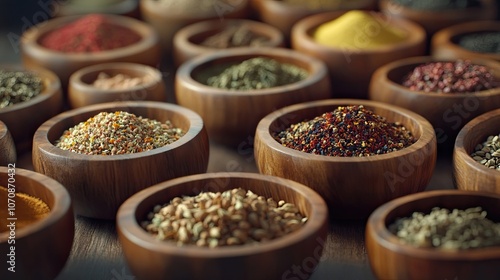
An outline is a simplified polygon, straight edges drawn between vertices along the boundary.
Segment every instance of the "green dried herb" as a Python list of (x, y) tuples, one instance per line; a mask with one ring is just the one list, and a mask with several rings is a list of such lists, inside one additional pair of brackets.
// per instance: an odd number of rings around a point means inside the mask
[(42, 92), (44, 87), (42, 79), (34, 74), (29, 72), (0, 70), (0, 108), (4, 108), (19, 103), (27, 101), (37, 96)]

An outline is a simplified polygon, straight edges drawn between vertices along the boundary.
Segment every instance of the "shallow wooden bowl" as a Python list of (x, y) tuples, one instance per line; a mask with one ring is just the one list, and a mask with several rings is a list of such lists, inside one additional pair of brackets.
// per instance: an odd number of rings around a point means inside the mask
[(7, 126), (1, 121), (0, 122), (0, 166), (6, 166), (10, 163), (15, 163), (17, 159), (17, 156), (15, 144), (10, 132), (9, 131)]
[[(384, 103), (366, 100), (348, 99), (333, 99), (309, 102), (289, 106), (270, 114), (262, 119), (256, 130), (254, 152), (257, 166), (260, 173), (286, 178), (302, 183), (318, 192), (327, 202), (332, 217), (342, 219), (351, 219), (366, 218), (375, 208), (388, 201), (397, 197), (421, 191), (425, 189), (432, 175), (435, 165), (437, 152), (435, 135), (429, 122), (417, 114), (405, 109)], [(414, 144), (401, 150), (385, 154), (367, 157), (337, 157), (317, 155), (299, 151), (281, 145), (273, 136), (293, 124), (312, 119), (326, 112), (333, 111), (339, 106), (363, 105), (367, 108), (384, 117), (390, 122), (399, 122), (407, 128), (417, 140)]]
[[(235, 1), (231, 0), (222, 0), (213, 2), (213, 11), (208, 11), (204, 14), (182, 13), (178, 11), (174, 11), (171, 7), (162, 5), (161, 1), (143, 0), (139, 0), (140, 9), (143, 20), (149, 23), (159, 34), (163, 52), (167, 55), (167, 60), (172, 59), (171, 55), (173, 48), (173, 38), (176, 32), (180, 30), (183, 27), (196, 22), (213, 19), (221, 20), (227, 18), (246, 18), (248, 11), (248, 0), (239, 0)], [(177, 0), (169, 0), (173, 1)]]
[(455, 9), (435, 11), (429, 10), (418, 10), (398, 4), (390, 0), (380, 0), (379, 3), (380, 11), (387, 15), (389, 17), (402, 18), (410, 20), (422, 26), (426, 30), (427, 35), (431, 36), (438, 31), (453, 25), (471, 21), (486, 20), (492, 20), (496, 19), (497, 13), (497, 5), (495, 0), (482, 0), (480, 6), (461, 9)]
[[(305, 186), (289, 180), (252, 173), (226, 173), (210, 173), (183, 177), (158, 184), (138, 193), (125, 202), (119, 210), (117, 216), (117, 228), (119, 239), (123, 247), (126, 260), (133, 274), (139, 279), (249, 279), (291, 279), (308, 276), (319, 262), (325, 245), (328, 223), (328, 211), (325, 203), (319, 195)], [(155, 205), (167, 203), (174, 197), (186, 195), (191, 196), (203, 192), (222, 192), (236, 187), (243, 188), (263, 196), (294, 203), (308, 219), (304, 226), (298, 230), (283, 237), (260, 244), (222, 247), (211, 249), (191, 245), (180, 247), (173, 243), (158, 240), (139, 225)]]
[[(71, 108), (76, 108), (99, 103), (134, 100), (138, 101), (142, 100), (155, 101), (166, 101), (166, 88), (162, 73), (156, 68), (142, 64), (132, 63), (106, 63), (86, 67), (79, 70), (72, 74), (69, 81), (68, 96), (68, 102)], [(123, 89), (101, 89), (92, 85), (102, 71), (111, 77), (120, 74), (126, 75), (133, 78), (149, 76), (152, 80), (145, 84)]]
[(431, 51), (433, 56), (442, 59), (463, 59), (467, 58), (474, 59), (487, 59), (500, 61), (500, 54), (496, 53), (486, 53), (474, 52), (463, 48), (459, 45), (459, 41), (462, 36), (475, 33), (486, 32), (500, 32), (500, 22), (491, 20), (492, 21), (484, 21), (470, 22), (453, 25), (438, 32), (432, 37), (431, 44)]
[(411, 216), (414, 211), (429, 213), (433, 207), (453, 208), (462, 209), (480, 206), (488, 212), (488, 218), (498, 223), (500, 219), (500, 196), (486, 193), (451, 190), (438, 190), (409, 195), (389, 202), (378, 208), (370, 217), (367, 223), (365, 239), (369, 261), (373, 272), (378, 279), (399, 279), (403, 280), (412, 279), (418, 280), (423, 279), (497, 279), (500, 274), (500, 246), (487, 248), (455, 251), (442, 251), (430, 248), (419, 248), (401, 243), (398, 237), (390, 232), (387, 227), (398, 218)]
[(360, 9), (361, 10), (373, 10), (377, 8), (377, 1), (373, 0), (338, 1), (338, 6), (334, 8), (314, 8), (316, 9), (309, 8), (305, 5), (293, 5), (282, 1), (270, 0), (252, 0), (252, 7), (257, 13), (257, 15), (260, 20), (277, 28), (284, 34), (287, 39), (290, 38), (293, 25), (300, 20), (311, 15), (329, 11), (348, 10)]
[(248, 28), (249, 31), (260, 36), (267, 38), (268, 42), (258, 47), (284, 47), (284, 36), (278, 29), (268, 24), (263, 23), (251, 20), (241, 19), (226, 19), (224, 20), (217, 19), (213, 20), (207, 20), (191, 24), (180, 29), (173, 37), (173, 45), (174, 61), (177, 67), (186, 61), (196, 56), (220, 49), (200, 45), (202, 42), (208, 38), (232, 26), (238, 26), (243, 25)]
[(138, 0), (112, 0), (110, 1), (101, 1), (101, 5), (89, 5), (92, 3), (86, 3), (86, 5), (79, 5), (73, 1), (52, 1), (54, 6), (52, 13), (54, 17), (70, 16), (93, 13), (114, 14), (127, 16), (134, 17), (139, 17)]
[(348, 51), (344, 49), (325, 46), (318, 43), (312, 37), (314, 32), (321, 24), (329, 22), (339, 17), (346, 12), (336, 12), (322, 13), (306, 17), (295, 24), (292, 30), (291, 41), (293, 49), (307, 54), (322, 60), (327, 64), (329, 71), (331, 80), (339, 97), (350, 98), (360, 98), (364, 99), (368, 98), (368, 90), (370, 79), (374, 71), (381, 66), (392, 61), (413, 56), (424, 55), (426, 38), (424, 29), (412, 22), (404, 19), (396, 18), (388, 18), (379, 13), (375, 13), (378, 17), (386, 19), (387, 24), (393, 25), (408, 32), (408, 38), (404, 42), (372, 50), (361, 50)]
[[(15, 193), (24, 193), (39, 198), (47, 204), (51, 211), (46, 217), (22, 228), (17, 228), (12, 235), (10, 230), (0, 233), (0, 244), (2, 268), (0, 274), (0, 279), (54, 279), (63, 268), (70, 254), (74, 236), (74, 218), (70, 196), (64, 186), (52, 179), (41, 174), (11, 166), (0, 166), (0, 185), (10, 189), (15, 189)], [(14, 246), (15, 272), (9, 271), (11, 257), (7, 255), (11, 253)], [(2, 225), (19, 222), (21, 209), (17, 208), (14, 213), (18, 221), (2, 221)], [(4, 201), (2, 211), (7, 212), (8, 201)]]
[[(186, 175), (206, 172), (208, 161), (209, 151), (207, 135), (201, 118), (195, 113), (178, 105), (149, 101), (129, 101), (98, 104), (86, 106), (59, 114), (41, 125), (35, 134), (32, 154), (34, 170), (57, 180), (67, 188), (73, 199), (76, 213), (87, 217), (105, 219), (114, 219), (121, 203), (138, 191), (162, 181)], [(139, 153), (119, 155), (86, 155), (60, 149), (54, 145), (65, 130), (101, 112), (112, 112), (120, 110), (163, 122), (170, 120), (174, 126), (184, 129), (185, 135), (173, 143), (159, 148)]]
[(0, 121), (4, 122), (8, 129), (16, 145), (16, 149), (19, 154), (29, 151), (31, 149), (33, 136), (38, 127), (45, 121), (59, 113), (63, 110), (63, 95), (60, 80), (55, 73), (47, 69), (37, 68), (26, 69), (21, 66), (8, 66), (1, 69), (17, 71), (30, 71), (40, 77), (43, 81), (44, 89), (39, 95), (30, 100), (0, 109)]
[[(301, 102), (330, 98), (332, 95), (327, 74), (327, 69), (323, 62), (311, 57), (292, 50), (276, 48), (239, 48), (241, 49), (222, 50), (199, 56), (186, 62), (178, 69), (176, 77), (176, 97), (179, 104), (195, 111), (202, 116), (205, 123), (211, 140), (230, 146), (237, 146), (243, 143), (253, 144), (253, 136), (258, 123), (264, 116), (282, 107)], [(206, 85), (202, 82), (207, 79), (207, 69), (213, 68), (216, 75), (229, 65), (238, 63), (254, 57), (265, 57), (275, 59), (282, 63), (289, 63), (303, 68), (309, 72), (309, 76), (304, 80), (291, 84), (267, 89), (243, 91), (239, 90), (229, 90), (217, 88)]]
[(63, 89), (66, 91), (68, 84), (70, 75), (79, 69), (92, 65), (111, 62), (124, 62), (139, 63), (149, 65), (153, 67), (159, 65), (161, 58), (161, 51), (159, 45), (159, 39), (158, 35), (151, 26), (141, 21), (125, 16), (107, 14), (103, 15), (113, 23), (133, 30), (143, 38), (136, 43), (125, 47), (104, 51), (92, 53), (68, 53), (56, 51), (42, 47), (39, 43), (42, 36), (55, 29), (59, 28), (86, 15), (60, 17), (35, 25), (23, 33), (20, 44), (21, 48), (21, 56), (23, 63), (26, 67), (43, 67), (51, 70), (57, 74), (61, 80)]
[(499, 126), (500, 120), (500, 109), (496, 109), (485, 113), (475, 118), (466, 124), (460, 131), (456, 139), (453, 156), (453, 173), (454, 183), (457, 188), (462, 190), (481, 191), (494, 192), (500, 195), (500, 170), (491, 169), (477, 162), (470, 156), (478, 144), (482, 144), (489, 135), (498, 135), (500, 132)]
[[(426, 57), (417, 57), (402, 59), (385, 65), (381, 67), (373, 74), (370, 86), (370, 91), (369, 98), (373, 100), (391, 104), (406, 108), (419, 114), (427, 119), (433, 126), (436, 133), (438, 143), (441, 150), (451, 152), (457, 135), (462, 127), (469, 121), (481, 114), (500, 107), (500, 88), (473, 93), (429, 93), (421, 91), (414, 91), (407, 88), (401, 84), (405, 76), (409, 73), (417, 66), (428, 62), (447, 61), (456, 61), (452, 59), (442, 60), (428, 56)], [(473, 63), (486, 66), (491, 69), (494, 75), (500, 80), (500, 63), (489, 60), (479, 60), (475, 59)]]

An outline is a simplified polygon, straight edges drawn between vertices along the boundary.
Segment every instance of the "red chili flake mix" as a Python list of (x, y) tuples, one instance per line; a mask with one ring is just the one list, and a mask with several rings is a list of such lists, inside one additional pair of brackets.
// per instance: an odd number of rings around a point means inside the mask
[(419, 91), (442, 93), (472, 93), (499, 87), (500, 83), (496, 78), (488, 67), (474, 64), (467, 60), (458, 60), (454, 62), (435, 62), (423, 64), (418, 66), (404, 78), (402, 85), (412, 90)]
[(411, 145), (416, 141), (410, 132), (404, 126), (397, 122), (393, 123), (387, 122), (385, 118), (367, 109), (362, 105), (356, 105), (352, 106), (340, 106), (332, 112), (327, 112), (310, 120), (291, 125), (291, 126), (273, 137), (284, 146), (290, 148), (300, 151), (319, 155), (345, 157), (354, 157), (371, 156), (380, 154), (384, 154), (402, 149)]
[(131, 29), (126, 27), (115, 24), (109, 21), (105, 16), (97, 14), (90, 14), (50, 32), (41, 38), (40, 44), (45, 47), (57, 51), (72, 53), (98, 52), (108, 50), (124, 47), (138, 42), (142, 37)]
[(182, 129), (174, 127), (169, 120), (163, 123), (126, 112), (120, 111), (113, 112), (102, 112), (75, 126), (65, 131), (56, 143), (59, 148), (81, 154), (94, 155), (109, 155), (130, 154), (150, 150), (161, 147), (174, 142), (184, 135)]

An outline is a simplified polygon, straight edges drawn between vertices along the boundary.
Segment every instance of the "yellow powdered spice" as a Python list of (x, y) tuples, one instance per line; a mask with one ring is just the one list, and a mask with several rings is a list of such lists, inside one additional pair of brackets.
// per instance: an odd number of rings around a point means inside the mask
[(352, 50), (374, 49), (402, 42), (407, 38), (407, 33), (403, 30), (393, 26), (377, 13), (355, 10), (348, 12), (336, 19), (319, 26), (313, 35), (316, 42), (323, 45), (327, 46)]
[[(6, 187), (0, 186), (0, 206), (0, 233), (9, 231), (8, 225), (12, 222), (15, 222), (15, 228), (18, 230), (43, 218), (49, 215), (50, 209), (46, 203), (40, 199), (24, 193), (16, 193), (15, 197), (10, 199), (15, 200), (15, 208), (13, 217), (9, 215), (8, 204), (8, 190)], [(7, 218), (17, 218), (17, 220), (7, 220)]]

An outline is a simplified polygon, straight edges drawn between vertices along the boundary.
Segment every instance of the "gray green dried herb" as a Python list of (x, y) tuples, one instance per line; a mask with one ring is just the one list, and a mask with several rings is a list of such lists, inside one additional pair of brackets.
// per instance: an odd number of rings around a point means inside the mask
[(94, 155), (112, 155), (129, 154), (146, 151), (165, 146), (174, 142), (184, 135), (182, 129), (174, 127), (170, 121), (162, 122), (141, 117), (134, 114), (122, 111), (114, 112), (102, 112), (87, 120), (76, 125), (65, 131), (61, 137), (56, 142), (56, 146), (62, 149), (81, 154)]
[(16, 71), (0, 70), (0, 109), (30, 100), (40, 94), (44, 88), (42, 78), (33, 73), (24, 71)]
[(270, 41), (268, 37), (262, 36), (251, 31), (247, 25), (243, 24), (237, 24), (228, 26), (220, 32), (217, 33), (209, 37), (202, 41), (200, 45), (213, 48), (222, 48), (245, 47), (249, 46), (252, 47), (263, 46), (268, 45)]
[(222, 192), (203, 192), (195, 196), (174, 197), (168, 204), (158, 205), (148, 215), (147, 219), (141, 223), (142, 227), (158, 239), (173, 242), (179, 246), (190, 245), (213, 248), (223, 246), (255, 244), (278, 238), (301, 228), (307, 220), (299, 211), (296, 205), (281, 200), (277, 202), (271, 198), (267, 198), (241, 188), (236, 188)]
[(500, 170), (500, 142), (499, 135), (492, 135), (487, 137), (486, 141), (482, 143), (477, 145), (471, 155), (472, 158), (479, 163), (484, 165), (489, 168), (492, 169)]
[(427, 10), (438, 11), (458, 9), (463, 9), (473, 7), (477, 7), (481, 6), (481, 1), (477, 0), (417, 0), (392, 0), (391, 2), (418, 10)]
[(421, 212), (414, 212), (411, 217), (401, 218), (397, 219), (393, 224), (389, 225), (389, 230), (394, 234), (399, 237), (402, 242), (416, 247), (437, 248), (447, 250), (460, 250), (496, 246), (500, 246), (500, 223), (496, 223), (486, 217), (488, 213), (480, 207), (474, 207), (463, 210), (455, 209), (451, 210), (443, 208), (434, 207), (428, 215)]
[(250, 90), (270, 88), (294, 83), (305, 79), (308, 75), (307, 71), (294, 65), (285, 63), (281, 63), (274, 59), (263, 57), (256, 57), (244, 61), (238, 64), (230, 66), (217, 75), (208, 78), (206, 84), (213, 87), (236, 90)]
[(474, 52), (485, 53), (500, 53), (500, 32), (481, 32), (479, 33), (474, 33), (461, 36), (458, 42), (458, 45), (463, 48), (467, 49)]

